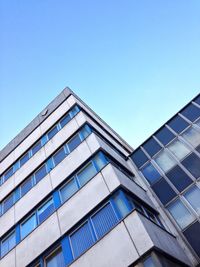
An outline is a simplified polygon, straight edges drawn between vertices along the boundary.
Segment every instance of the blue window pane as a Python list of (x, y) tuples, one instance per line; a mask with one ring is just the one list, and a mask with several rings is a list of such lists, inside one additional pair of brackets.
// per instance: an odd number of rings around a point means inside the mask
[(36, 154), (40, 149), (41, 147), (41, 141), (39, 140), (32, 148), (32, 155)]
[(4, 239), (1, 243), (1, 257), (2, 257), (10, 251), (16, 244), (16, 236), (14, 231), (13, 233), (12, 233)]
[(61, 162), (66, 156), (66, 154), (63, 146), (61, 149), (56, 152), (53, 156), (53, 158), (55, 166)]
[(167, 145), (171, 140), (175, 138), (175, 135), (165, 126), (161, 128), (155, 135), (160, 142), (164, 145)]
[(99, 171), (100, 170), (108, 163), (107, 157), (106, 159), (105, 155), (101, 152), (100, 152), (94, 157), (93, 161), (94, 159), (95, 164)]
[(38, 209), (38, 215), (39, 223), (41, 223), (45, 220), (53, 213), (55, 209), (53, 201), (53, 199), (51, 199), (47, 202), (44, 205)]
[(200, 95), (193, 101), (200, 105)]
[(92, 246), (94, 242), (90, 228), (89, 224), (87, 221), (85, 224), (80, 227), (77, 231), (70, 236), (71, 244), (74, 258), (76, 258), (86, 251), (86, 250)]
[(86, 125), (82, 128), (81, 133), (81, 135), (82, 139), (88, 138), (86, 137), (92, 132), (90, 127), (87, 125)]
[(61, 128), (63, 128), (71, 119), (71, 118), (70, 114), (68, 114), (62, 118), (60, 122)]
[(200, 117), (200, 109), (191, 103), (191, 104), (188, 105), (188, 106), (180, 113), (191, 121), (193, 122), (194, 121), (199, 117)]
[(143, 144), (143, 147), (151, 157), (157, 153), (157, 152), (161, 150), (161, 146), (151, 137), (148, 141)]
[(189, 156), (182, 161), (183, 166), (196, 178), (200, 177), (200, 159), (195, 155), (197, 154), (191, 153)]
[(4, 213), (14, 205), (14, 193), (11, 194), (11, 195), (6, 198), (3, 202), (3, 213)]
[(77, 183), (76, 182), (74, 178), (71, 180), (65, 185), (64, 186), (60, 191), (61, 197), (61, 201), (64, 202), (72, 196), (78, 189)]
[(87, 166), (83, 168), (80, 172), (77, 173), (77, 176), (80, 186), (82, 186), (88, 181), (95, 175), (96, 175), (97, 172), (92, 162), (89, 162)]
[(31, 176), (30, 178), (29, 178), (20, 186), (21, 190), (21, 197), (22, 197), (31, 189), (33, 185), (33, 181), (31, 180), (33, 180)]
[(193, 208), (199, 215), (200, 213), (200, 189), (196, 186), (192, 186), (184, 195), (184, 196)]
[(199, 239), (200, 235), (200, 223), (198, 222), (196, 222), (194, 223), (183, 232), (188, 241), (192, 247), (199, 257), (200, 257), (200, 237)]
[(74, 107), (70, 112), (70, 113), (72, 116), (72, 117), (76, 115), (80, 110), (78, 106), (74, 106)]
[(146, 165), (144, 165), (146, 166), (141, 169), (142, 174), (143, 174), (150, 184), (152, 184), (156, 182), (161, 176), (159, 172), (157, 171), (151, 163), (150, 163)]
[(53, 139), (53, 137), (58, 131), (58, 130), (57, 126), (54, 126), (47, 134), (49, 141), (52, 137)]
[(13, 175), (14, 171), (13, 172), (13, 168), (12, 166), (9, 170), (4, 173), (4, 182)]
[(23, 166), (29, 159), (29, 153), (27, 152), (20, 160), (20, 166)]
[(102, 237), (104, 235), (117, 224), (118, 220), (114, 211), (110, 203), (109, 203), (105, 206), (99, 211), (91, 218), (94, 226), (95, 231), (97, 235), (98, 239)]
[(64, 258), (63, 253), (61, 249), (59, 249), (46, 259), (45, 264), (46, 267), (64, 267), (66, 266), (64, 262)]
[(81, 142), (81, 140), (79, 134), (77, 134), (68, 142), (67, 146), (68, 144), (68, 148), (70, 152), (74, 150)]
[(176, 166), (166, 174), (166, 175), (173, 184), (177, 189), (180, 193), (183, 190), (193, 182), (185, 172), (178, 166)]
[(152, 188), (160, 200), (164, 205), (166, 204), (176, 196), (176, 194), (175, 192), (167, 182), (164, 178), (161, 178), (157, 183), (152, 186)]
[(153, 261), (152, 257), (148, 257), (143, 263), (144, 267), (156, 267), (156, 266)]
[(138, 168), (140, 168), (144, 163), (148, 161), (148, 158), (141, 149), (140, 147), (138, 150), (137, 148), (136, 152), (135, 150), (131, 156), (131, 158)]
[(26, 220), (26, 221), (21, 224), (21, 239), (25, 238), (26, 236), (36, 228), (37, 224), (36, 218), (36, 214), (33, 214), (33, 215)]
[(171, 120), (170, 121), (168, 124), (175, 132), (179, 133), (181, 132), (189, 125), (188, 122), (187, 122), (179, 116), (178, 115)]
[[(132, 210), (133, 206), (132, 202), (130, 205), (129, 200), (127, 197), (127, 202), (125, 201), (125, 197), (126, 196), (122, 197), (122, 194), (119, 192), (115, 194), (112, 199), (113, 199), (114, 202), (117, 207), (118, 210), (121, 216), (121, 218), (123, 218)], [(128, 203), (129, 205), (126, 204)]]
[(46, 169), (46, 165), (43, 165), (40, 169), (35, 172), (35, 178), (37, 184), (47, 173)]

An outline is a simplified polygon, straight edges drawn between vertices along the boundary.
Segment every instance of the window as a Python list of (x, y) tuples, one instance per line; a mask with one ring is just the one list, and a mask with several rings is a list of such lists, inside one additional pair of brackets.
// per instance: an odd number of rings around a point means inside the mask
[(200, 143), (200, 132), (198, 132), (193, 126), (191, 127), (182, 134), (182, 137), (185, 139), (196, 148)]
[(86, 125), (81, 129), (80, 133), (82, 138), (83, 139), (87, 138), (87, 137), (91, 132), (91, 128), (87, 125)]
[(118, 220), (114, 211), (110, 203), (107, 203), (103, 208), (94, 215), (91, 217), (93, 225), (94, 225), (95, 232), (98, 238), (98, 239), (102, 237), (104, 235), (117, 224)]
[(183, 190), (193, 182), (187, 174), (177, 165), (178, 166), (176, 166), (166, 174), (166, 175), (173, 184), (177, 189), (180, 193)]
[(164, 178), (161, 178), (157, 183), (152, 186), (152, 188), (160, 200), (164, 205), (166, 204), (176, 196), (176, 194), (175, 192), (167, 182)]
[(200, 223), (198, 222), (193, 223), (191, 226), (190, 226), (183, 232), (188, 241), (199, 257), (200, 257), (200, 237), (199, 239), (200, 233)]
[(68, 114), (62, 118), (60, 122), (61, 128), (63, 128), (71, 119), (71, 118), (70, 114)]
[(101, 170), (108, 162), (107, 158), (105, 156), (102, 152), (99, 152), (94, 158), (95, 165), (97, 166), (98, 170)]
[(146, 260), (145, 259), (143, 263), (144, 267), (156, 267), (156, 265), (155, 265), (153, 260), (151, 256), (149, 256)]
[(168, 209), (171, 214), (177, 223), (181, 228), (182, 229), (186, 227), (195, 219), (194, 217), (183, 204), (180, 200), (181, 199), (179, 199), (175, 201), (175, 202), (168, 206)]
[(191, 103), (192, 104), (190, 104), (180, 113), (183, 115), (191, 121), (193, 122), (194, 121), (200, 116), (200, 109), (196, 106)]
[(5, 172), (4, 177), (4, 182), (13, 175), (14, 171), (12, 166), (8, 171)]
[(33, 180), (31, 176), (30, 178), (29, 178), (20, 186), (21, 192), (21, 197), (23, 197), (33, 186)]
[(22, 167), (29, 159), (29, 152), (27, 152), (20, 160), (20, 167)]
[(13, 206), (14, 202), (14, 193), (13, 193), (7, 197), (3, 202), (3, 213), (4, 213)]
[(155, 135), (160, 142), (164, 145), (167, 145), (171, 140), (175, 138), (175, 135), (165, 126), (161, 128)]
[(156, 140), (151, 137), (148, 141), (143, 144), (143, 147), (151, 157), (154, 155), (159, 151), (160, 151), (162, 147), (158, 144)]
[(74, 178), (73, 177), (72, 179), (60, 189), (61, 198), (62, 202), (64, 202), (72, 196), (78, 189), (77, 183), (76, 182)]
[(46, 262), (45, 266), (48, 267), (65, 267), (64, 258), (63, 253), (61, 248), (60, 248), (57, 250), (45, 259), (45, 264)]
[(61, 162), (66, 156), (66, 154), (63, 146), (62, 148), (57, 151), (53, 156), (53, 158), (55, 166)]
[(68, 143), (68, 145), (67, 143), (70, 152), (74, 150), (81, 142), (81, 140), (79, 134), (76, 134)]
[(46, 169), (46, 165), (44, 164), (42, 167), (35, 172), (35, 178), (37, 184), (47, 173)]
[(171, 120), (170, 121), (168, 124), (175, 132), (179, 133), (183, 131), (189, 124), (183, 119), (181, 117), (177, 115), (178, 116), (176, 116)]
[(75, 116), (80, 110), (78, 106), (74, 106), (74, 107), (70, 112), (71, 116)]
[(57, 125), (53, 127), (47, 134), (49, 140), (54, 137), (55, 133), (56, 135), (58, 131)]
[(197, 154), (191, 153), (189, 156), (182, 161), (183, 166), (196, 178), (198, 178), (200, 175), (200, 159), (195, 155)]
[(200, 189), (196, 186), (192, 186), (184, 195), (184, 196), (190, 204), (199, 215), (200, 213)]
[(36, 154), (40, 149), (41, 147), (41, 141), (39, 140), (32, 148), (32, 155)]
[(177, 139), (178, 140), (173, 141), (168, 147), (169, 150), (180, 160), (184, 158), (185, 156), (191, 152), (191, 150), (182, 143)]
[(89, 162), (81, 171), (77, 173), (77, 176), (80, 186), (83, 186), (88, 181), (95, 175), (96, 175), (97, 172), (92, 162)]
[(36, 214), (33, 214), (33, 215), (26, 220), (26, 221), (21, 224), (21, 239), (25, 238), (31, 231), (35, 229), (37, 225)]
[(82, 226), (71, 235), (70, 238), (72, 249), (73, 254), (74, 258), (76, 258), (86, 251), (86, 250), (92, 246), (94, 242), (91, 230), (88, 222), (85, 222)]
[(150, 184), (152, 184), (158, 180), (161, 176), (159, 173), (154, 167), (150, 162), (149, 164), (145, 165), (146, 166), (141, 169), (142, 174), (143, 174)]
[[(120, 192), (117, 192), (113, 197), (114, 202), (117, 207), (119, 212), (120, 212), (121, 218), (123, 218), (130, 212), (133, 207), (133, 205), (131, 202), (130, 205), (132, 207), (128, 208), (128, 206), (126, 204), (124, 199), (121, 194), (124, 194)], [(130, 201), (128, 197), (127, 198), (128, 203)]]
[(53, 199), (51, 199), (49, 200), (38, 209), (38, 217), (39, 223), (41, 223), (49, 217), (54, 211), (54, 206)]
[(16, 239), (15, 232), (12, 232), (10, 235), (5, 238), (4, 239), (1, 243), (1, 257), (2, 257), (10, 251), (16, 244)]
[(170, 157), (168, 153), (165, 151), (163, 151), (159, 153), (155, 158), (156, 163), (157, 163), (162, 170), (166, 172), (170, 170), (175, 164), (176, 166), (176, 161)]
[(131, 158), (138, 168), (140, 168), (144, 163), (148, 161), (148, 158), (141, 149), (140, 147), (138, 150), (137, 148), (136, 152), (135, 150), (131, 156)]
[(200, 105), (200, 94), (194, 101), (198, 104)]

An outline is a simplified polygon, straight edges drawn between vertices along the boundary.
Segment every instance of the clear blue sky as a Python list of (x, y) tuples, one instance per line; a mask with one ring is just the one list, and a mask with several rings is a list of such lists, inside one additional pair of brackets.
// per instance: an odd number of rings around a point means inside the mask
[(200, 0), (194, 0), (124, 0), (21, 0), (0, 0), (0, 126), (0, 150), (40, 112), (64, 87), (68, 86), (93, 108), (97, 113), (135, 148), (200, 91)]

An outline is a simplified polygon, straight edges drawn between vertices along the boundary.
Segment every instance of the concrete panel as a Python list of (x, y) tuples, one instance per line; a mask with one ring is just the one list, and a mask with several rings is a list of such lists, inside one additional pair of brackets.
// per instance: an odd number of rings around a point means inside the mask
[(29, 235), (16, 247), (16, 267), (24, 267), (26, 266), (44, 251), (60, 237), (60, 233), (58, 221), (56, 212), (52, 215)]
[(61, 207), (59, 208), (58, 213), (60, 224), (62, 234), (69, 230), (76, 223), (81, 219), (90, 211), (100, 202), (107, 196), (109, 195), (109, 191), (108, 190), (101, 174), (99, 173), (91, 180), (79, 191)]
[(48, 173), (39, 183), (35, 186), (24, 196), (15, 204), (15, 223), (16, 223), (33, 208), (43, 199), (52, 191), (52, 187), (50, 177)]
[(14, 224), (14, 206), (8, 210), (4, 215), (0, 217), (0, 237), (8, 231)]
[(15, 185), (15, 174), (11, 176), (5, 183), (1, 185), (0, 190), (0, 201), (7, 196), (8, 196), (9, 193), (14, 189)]
[(72, 95), (68, 97), (67, 100), (68, 105), (71, 107), (77, 102), (76, 98)]
[(45, 161), (46, 157), (45, 153), (44, 148), (41, 148), (38, 152), (25, 163), (15, 174), (15, 186), (19, 185), (22, 181), (26, 178), (34, 171), (35, 171), (42, 162)]
[(80, 145), (67, 156), (61, 163), (57, 165), (57, 167), (52, 170), (50, 174), (53, 187), (54, 188), (62, 182), (67, 177), (74, 171), (86, 160), (91, 156), (91, 153), (85, 141), (83, 141)]
[(85, 267), (109, 267), (113, 266), (118, 267), (123, 267), (128, 266), (138, 259), (138, 255), (127, 231), (123, 223), (121, 223), (117, 226), (110, 232), (106, 235), (98, 242), (79, 258), (70, 266), (75, 267), (80, 267), (78, 266)]
[(20, 157), (21, 157), (23, 153), (29, 149), (30, 149), (30, 148), (41, 136), (41, 134), (40, 127), (38, 127), (18, 146), (16, 148), (14, 151), (15, 155), (15, 160), (16, 160)]
[(15, 158), (14, 151), (10, 153), (0, 164), (0, 174), (4, 174), (3, 173), (7, 168), (12, 166), (15, 160)]
[(40, 126), (41, 132), (43, 134), (47, 132), (45, 131), (47, 131), (62, 117), (70, 108), (66, 100), (49, 116), (48, 116), (46, 120), (42, 122)]
[(62, 129), (50, 140), (48, 142), (44, 147), (46, 153), (46, 157), (48, 157), (60, 146), (64, 143), (65, 143), (67, 139), (71, 137), (74, 133), (74, 132), (78, 130), (78, 125), (75, 119), (74, 118)]
[(78, 125), (79, 125), (80, 128), (84, 123), (88, 122), (87, 121), (87, 117), (83, 111), (80, 111), (75, 117), (76, 120)]
[(15, 253), (15, 249), (14, 249), (11, 251), (0, 260), (0, 267), (16, 267)]

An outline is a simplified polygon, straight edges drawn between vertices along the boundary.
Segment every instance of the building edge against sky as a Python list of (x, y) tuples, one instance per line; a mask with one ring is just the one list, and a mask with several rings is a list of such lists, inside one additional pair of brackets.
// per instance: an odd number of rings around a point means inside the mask
[(76, 95), (67, 87), (23, 130), (0, 152), (0, 176), (1, 180), (0, 195), (1, 217), (0, 242), (1, 252), (0, 267), (45, 266), (49, 267), (76, 266), (135, 266), (139, 267), (156, 266), (197, 266), (200, 262), (200, 246), (199, 242), (200, 230), (200, 191), (199, 187), (200, 169), (200, 96), (198, 96), (139, 147), (135, 151)]

